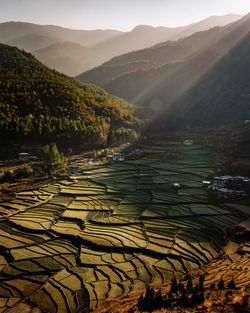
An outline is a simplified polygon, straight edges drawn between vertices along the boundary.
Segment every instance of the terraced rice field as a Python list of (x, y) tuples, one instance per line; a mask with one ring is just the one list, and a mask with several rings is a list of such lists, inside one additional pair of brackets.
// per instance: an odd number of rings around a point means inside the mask
[[(142, 289), (149, 284), (156, 288), (172, 279), (173, 275), (179, 277), (188, 271), (197, 269), (216, 258), (225, 244), (225, 229), (239, 222), (243, 218), (239, 212), (231, 208), (211, 202), (202, 186), (202, 179), (213, 173), (214, 158), (215, 154), (207, 148), (196, 145), (188, 147), (179, 142), (174, 145), (167, 141), (157, 143), (153, 142), (143, 147), (144, 155), (139, 159), (101, 167), (83, 173), (68, 180), (45, 186), (38, 190), (19, 193), (13, 201), (1, 204), (0, 237), (0, 311), (19, 312), (24, 302), (31, 304), (45, 312), (77, 312), (87, 307), (94, 308), (107, 300), (125, 296), (130, 292)], [(181, 185), (180, 190), (173, 187), (175, 181)], [(169, 156), (174, 153), (175, 158)]]

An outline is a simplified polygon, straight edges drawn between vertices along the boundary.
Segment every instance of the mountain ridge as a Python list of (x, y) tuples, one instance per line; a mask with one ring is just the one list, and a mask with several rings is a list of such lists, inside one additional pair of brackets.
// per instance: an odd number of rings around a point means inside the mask
[[(131, 102), (139, 104), (148, 107), (156, 100), (161, 103), (162, 108), (167, 107), (173, 103), (199, 81), (202, 76), (247, 34), (250, 28), (250, 15), (247, 15), (240, 20), (232, 24), (222, 27), (216, 27), (204, 32), (199, 32), (186, 38), (173, 42), (168, 42), (146, 49), (120, 56), (113, 59), (98, 68), (89, 71), (78, 77), (81, 81), (94, 82), (102, 86), (107, 90)], [(136, 70), (126, 70), (126, 61), (131, 68), (131, 62), (137, 61), (137, 66)], [(106, 79), (100, 84), (99, 78), (102, 74)], [(155, 52), (162, 54), (161, 60)], [(187, 47), (186, 52), (182, 47)]]
[[(157, 27), (139, 25), (130, 31), (124, 32), (113, 30), (75, 30), (53, 25), (40, 25), (22, 22), (7, 22), (0, 24), (0, 42), (23, 49), (28, 52), (34, 52), (40, 49), (44, 49), (53, 44), (60, 42), (67, 42), (69, 41), (77, 43), (91, 49), (91, 53), (87, 57), (91, 60), (91, 54), (93, 53), (98, 56), (90, 64), (91, 68), (100, 65), (115, 56), (123, 54), (128, 52), (142, 49), (169, 40), (175, 40), (185, 35), (185, 30), (190, 34), (205, 28), (209, 28), (221, 24), (230, 23), (240, 17), (237, 15), (231, 15), (229, 16), (223, 16), (212, 20), (210, 25), (204, 26), (203, 24), (208, 22), (201, 21), (190, 25), (178, 27), (165, 27), (161, 26)], [(69, 75), (73, 73), (76, 76), (90, 68), (82, 68), (76, 73), (71, 69), (64, 73)], [(52, 68), (56, 68), (57, 70), (61, 70), (63, 64), (59, 64), (59, 67), (55, 66), (57, 64), (51, 64)], [(70, 65), (70, 58), (74, 59), (74, 51), (72, 51), (68, 63)], [(51, 52), (52, 51), (48, 51), (48, 59)], [(55, 52), (54, 60), (58, 56)], [(71, 67), (75, 68), (74, 61)], [(29, 37), (31, 38), (29, 42)]]

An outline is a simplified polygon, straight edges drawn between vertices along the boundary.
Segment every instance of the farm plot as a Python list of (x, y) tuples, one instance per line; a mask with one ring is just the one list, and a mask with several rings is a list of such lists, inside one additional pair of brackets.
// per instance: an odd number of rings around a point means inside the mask
[[(169, 140), (149, 144), (143, 147), (143, 157), (86, 171), (82, 175), (42, 187), (38, 190), (19, 193), (13, 201), (1, 203), (0, 236), (0, 292), (1, 312), (12, 307), (19, 308), (26, 301), (47, 312), (77, 312), (88, 307), (94, 308), (109, 299), (125, 296), (130, 292), (142, 289), (149, 285), (156, 288), (169, 281), (174, 275), (179, 277), (189, 271), (208, 264), (217, 257), (225, 243), (225, 230), (240, 221), (243, 217), (238, 211), (227, 206), (211, 203), (206, 192), (202, 187), (202, 178), (213, 172), (214, 154), (208, 149), (195, 145), (187, 147), (175, 141), (172, 145)], [(180, 188), (174, 188), (173, 183), (178, 183)]]

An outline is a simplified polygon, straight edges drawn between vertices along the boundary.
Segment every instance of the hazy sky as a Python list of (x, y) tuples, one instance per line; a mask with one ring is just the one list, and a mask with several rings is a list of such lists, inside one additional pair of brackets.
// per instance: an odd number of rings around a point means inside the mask
[(129, 30), (139, 24), (144, 24), (156, 26), (178, 26), (188, 24), (205, 18), (212, 15), (224, 15), (230, 13), (245, 14), (250, 12), (250, 0), (0, 0), (0, 22), (12, 20), (19, 21), (24, 21), (41, 24), (54, 24), (66, 27), (83, 29), (110, 28), (124, 30)]

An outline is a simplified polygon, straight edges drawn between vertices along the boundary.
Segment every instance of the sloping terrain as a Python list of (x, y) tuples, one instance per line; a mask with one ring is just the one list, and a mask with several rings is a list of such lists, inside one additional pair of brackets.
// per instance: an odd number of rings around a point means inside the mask
[[(52, 37), (48, 35), (36, 34), (31, 33), (17, 38), (12, 40), (8, 43), (9, 45), (17, 47), (24, 50), (28, 52), (32, 52), (36, 50), (41, 49), (48, 46), (53, 45), (53, 44), (62, 42), (62, 39), (56, 37)], [(2, 43), (5, 43), (5, 40), (1, 40)]]
[[(188, 38), (175, 42), (169, 42), (147, 49), (125, 55), (114, 59), (100, 67), (92, 70), (78, 77), (82, 81), (96, 82), (114, 94), (118, 95), (132, 102), (148, 107), (154, 106), (155, 101), (162, 109), (167, 108), (173, 104), (178, 100), (198, 82), (211, 68), (244, 38), (248, 34), (250, 27), (250, 14), (242, 19), (229, 26), (214, 29), (196, 34)], [(104, 75), (105, 79), (100, 77)], [(132, 69), (134, 64), (135, 69)]]
[[(82, 81), (95, 83), (101, 86), (108, 86), (115, 89), (115, 85), (121, 81), (126, 79), (126, 84), (130, 85), (135, 84), (135, 88), (138, 89), (137, 84), (141, 83), (146, 85), (147, 78), (152, 82), (152, 73), (159, 71), (164, 71), (160, 68), (167, 64), (173, 67), (180, 64), (181, 66), (190, 57), (199, 50), (204, 49), (213, 43), (220, 36), (223, 31), (222, 28), (217, 27), (205, 32), (199, 32), (189, 37), (175, 41), (169, 41), (154, 46), (150, 48), (132, 52), (114, 58), (100, 66), (78, 76), (78, 78)], [(130, 88), (127, 97), (131, 97)], [(136, 81), (132, 81), (132, 77), (135, 77)], [(141, 81), (143, 75), (145, 80), (146, 81)], [(131, 83), (128, 82), (131, 77)]]
[(62, 139), (65, 141), (74, 139), (87, 142), (91, 139), (92, 144), (106, 144), (111, 132), (121, 127), (128, 128), (135, 126), (135, 120), (133, 107), (121, 99), (111, 96), (103, 90), (92, 85), (83, 84), (57, 72), (49, 69), (35, 59), (32, 55), (9, 46), (1, 44), (0, 47), (0, 135), (1, 139), (7, 140), (23, 141), (28, 140), (39, 140), (44, 141)]
[[(0, 24), (0, 42), (23, 49), (28, 52), (33, 52), (43, 49), (36, 56), (43, 62), (59, 71), (63, 70), (66, 75), (78, 75), (82, 72), (99, 65), (117, 55), (151, 46), (169, 39), (177, 39), (214, 26), (228, 24), (240, 18), (238, 15), (227, 15), (218, 17), (211, 17), (203, 21), (183, 27), (172, 28), (162, 27), (139, 26), (129, 32), (121, 32), (113, 30), (76, 30), (50, 25), (38, 25), (29, 23), (15, 22), (9, 22)], [(80, 65), (77, 72), (75, 54), (78, 54), (79, 48), (69, 48), (68, 41), (91, 49), (83, 51), (82, 56), (77, 58)], [(51, 46), (60, 43), (59, 47), (65, 52), (62, 60), (62, 54), (57, 46)], [(63, 68), (63, 60), (67, 62)]]
[(159, 43), (164, 42), (168, 40), (175, 40), (189, 36), (197, 32), (205, 30), (217, 26), (223, 26), (231, 23), (239, 19), (241, 17), (238, 15), (227, 15), (225, 16), (215, 16), (187, 26), (171, 28), (165, 27), (155, 27), (144, 25), (140, 25), (134, 28), (132, 31), (124, 33), (119, 36), (106, 41), (100, 44), (97, 44), (95, 48), (100, 50), (107, 60), (111, 59), (112, 57), (121, 55), (128, 52), (142, 49), (147, 48)]
[[(225, 143), (225, 149), (229, 149), (228, 153), (233, 153), (239, 157), (241, 153), (249, 154), (249, 133), (250, 107), (249, 108), (250, 95), (250, 31), (240, 42), (215, 64), (193, 88), (189, 91), (178, 101), (176, 101), (172, 107), (167, 109), (156, 121), (153, 121), (152, 126), (156, 131), (159, 130), (179, 127), (183, 128), (196, 127), (214, 128), (224, 126), (224, 131), (222, 130)], [(229, 143), (227, 136), (231, 139)]]
[[(4, 215), (0, 222), (1, 251), (0, 256), (1, 263), (0, 284), (1, 307), (20, 311), (26, 302), (46, 312), (78, 312), (88, 307), (94, 308), (109, 300), (125, 296), (131, 292), (143, 289), (149, 284), (156, 289), (167, 283), (175, 276), (179, 278), (189, 271), (198, 269), (216, 259), (225, 243), (225, 229), (238, 223), (244, 216), (237, 209), (211, 202), (202, 186), (202, 178), (213, 174), (216, 154), (211, 149), (199, 145), (185, 146), (182, 142), (168, 138), (157, 142), (153, 140), (139, 147), (143, 152), (143, 158), (127, 160), (123, 163), (104, 166), (90, 170), (66, 180), (42, 187), (37, 190), (18, 193), (12, 201), (1, 203), (1, 209)], [(181, 188), (176, 190), (173, 186), (174, 181), (180, 183)]]
[[(192, 278), (193, 285), (198, 284), (200, 275), (202, 274), (204, 278), (204, 295), (205, 299), (204, 303), (195, 307), (195, 312), (200, 313), (204, 312), (211, 313), (221, 313), (219, 312), (231, 313), (248, 312), (250, 304), (249, 301), (249, 294), (250, 274), (249, 270), (250, 264), (250, 257), (249, 259), (250, 248), (249, 243), (238, 243), (230, 241), (224, 250), (221, 256), (201, 270), (190, 273)], [(135, 292), (123, 299), (116, 299), (106, 303), (102, 306), (94, 310), (95, 313), (104, 313), (108, 312), (117, 313), (126, 313), (130, 311), (137, 312), (141, 312), (137, 306), (139, 298), (142, 292)], [(174, 307), (155, 310), (152, 312), (159, 313), (178, 313), (182, 312), (189, 313), (194, 313), (194, 308), (184, 308), (174, 304)], [(164, 298), (169, 294), (170, 288), (170, 284), (166, 284), (161, 288), (161, 292)], [(217, 286), (222, 278), (224, 283), (224, 288), (220, 289)], [(233, 288), (228, 287), (228, 284), (233, 280), (236, 286)], [(187, 285), (188, 279), (184, 279), (179, 281)], [(245, 307), (243, 310), (243, 302)]]
[(248, 35), (243, 38), (237, 45), (235, 48), (228, 52), (203, 78), (191, 91), (183, 100), (185, 120), (188, 125), (193, 126), (205, 126), (218, 125), (232, 123), (240, 125), (244, 125), (244, 120), (250, 120), (250, 35), (250, 30)]
[(90, 48), (86, 48), (79, 44), (71, 42), (59, 42), (42, 49), (34, 51), (33, 54), (44, 64), (49, 67), (73, 77), (82, 72), (88, 70), (92, 68), (93, 64), (97, 64), (101, 63), (100, 57)]
[[(101, 42), (109, 39), (120, 34), (120, 32), (115, 30), (75, 30), (52, 25), (39, 25), (30, 23), (18, 22), (7, 22), (0, 24), (0, 42), (8, 44), (13, 46), (19, 39), (19, 44), (22, 45), (20, 38), (32, 35), (34, 39), (37, 36), (45, 36), (55, 38), (61, 41), (69, 41), (81, 44), (84, 46), (89, 46), (94, 45)], [(27, 43), (29, 48), (28, 53), (38, 49), (36, 46), (32, 47), (28, 41)], [(27, 49), (23, 46), (19, 48)]]

